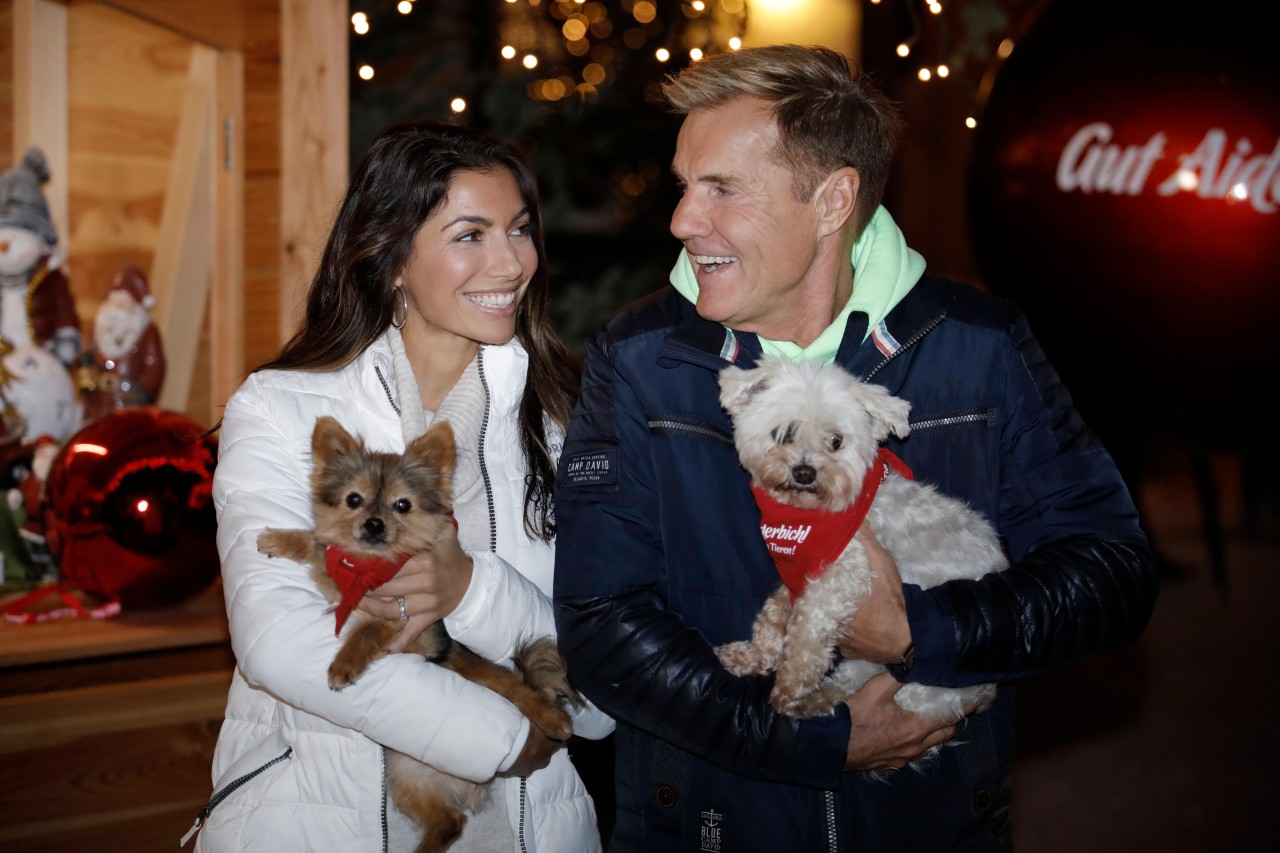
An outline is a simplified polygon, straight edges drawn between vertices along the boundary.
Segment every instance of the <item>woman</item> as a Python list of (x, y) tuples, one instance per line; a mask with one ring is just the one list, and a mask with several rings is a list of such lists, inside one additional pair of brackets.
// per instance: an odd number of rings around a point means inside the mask
[[(557, 458), (576, 387), (576, 363), (547, 320), (548, 285), (535, 178), (512, 146), (471, 128), (433, 123), (408, 123), (379, 133), (352, 179), (308, 294), (305, 319), (278, 358), (254, 372), (225, 406), (214, 490), (225, 593), (237, 666), (214, 759), (215, 793), (200, 822), (199, 850), (409, 850), (417, 843), (420, 830), (386, 798), (384, 746), (412, 756), (454, 775), (479, 782), (501, 775), (451, 851), (588, 851), (601, 849), (592, 802), (565, 751), (546, 739), (506, 700), (412, 654), (389, 654), (341, 693), (328, 689), (326, 671), (339, 646), (332, 611), (300, 564), (259, 555), (255, 541), (263, 527), (311, 527), (309, 439), (317, 416), (332, 415), (373, 449), (399, 453), (437, 417), (449, 420), (459, 444), (454, 501), (459, 534), (432, 553), (412, 558), (395, 578), (365, 598), (360, 608), (407, 623), (391, 651), (440, 617), (453, 637), (491, 660), (506, 661), (521, 639), (555, 633), (550, 601), (555, 525), (550, 500)], [(575, 713), (575, 733), (597, 739), (612, 731), (612, 721), (589, 705)]]

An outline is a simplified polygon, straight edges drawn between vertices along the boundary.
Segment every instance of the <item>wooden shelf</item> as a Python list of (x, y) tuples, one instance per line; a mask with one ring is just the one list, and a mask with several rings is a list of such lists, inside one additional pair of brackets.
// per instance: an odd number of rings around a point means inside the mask
[(56, 620), (42, 624), (20, 625), (0, 621), (0, 671), (24, 665), (43, 664), (140, 652), (184, 648), (226, 643), (229, 639), (220, 583), (216, 583), (196, 597), (175, 607), (152, 611), (124, 612), (115, 618), (99, 620), (79, 619)]
[(0, 834), (0, 849), (7, 851), (172, 850), (211, 792), (210, 767), (233, 667), (220, 583), (216, 583), (202, 594), (174, 608), (122, 614), (107, 620), (69, 619), (34, 625), (0, 624)]

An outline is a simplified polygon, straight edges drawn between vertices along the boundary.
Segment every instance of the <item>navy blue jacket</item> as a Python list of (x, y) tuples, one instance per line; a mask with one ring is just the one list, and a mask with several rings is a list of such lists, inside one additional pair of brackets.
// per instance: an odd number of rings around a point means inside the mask
[(715, 657), (713, 646), (748, 637), (753, 618), (779, 579), (759, 532), (759, 515), (731, 441), (731, 422), (718, 403), (717, 373), (730, 362), (748, 366), (759, 356), (758, 340), (700, 319), (689, 302), (668, 287), (609, 318), (588, 341), (581, 394), (562, 455), (557, 485), (558, 538), (555, 595), (559, 640), (576, 686), (616, 719), (617, 818), (610, 853), (669, 851), (885, 851), (995, 850), (1008, 848), (1013, 681), (1074, 659), (1122, 646), (1142, 632), (1157, 597), (1157, 571), (1130, 497), (1108, 453), (1081, 419), (1019, 311), (970, 286), (925, 276), (864, 342), (866, 314), (852, 314), (837, 363), (912, 402), (910, 437), (888, 445), (924, 480), (967, 502), (992, 521), (1006, 545), (1012, 568), (977, 581), (956, 581), (928, 590), (904, 586), (916, 656), (911, 679), (951, 686), (1005, 681), (994, 707), (969, 719), (951, 745), (924, 766), (878, 780), (842, 770), (850, 729), (849, 710), (798, 722), (775, 713), (767, 702), (772, 678), (730, 676)]

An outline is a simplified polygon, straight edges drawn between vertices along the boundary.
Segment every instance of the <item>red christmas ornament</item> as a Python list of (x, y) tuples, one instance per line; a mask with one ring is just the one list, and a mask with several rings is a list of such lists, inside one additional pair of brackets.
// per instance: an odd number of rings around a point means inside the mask
[(120, 409), (85, 425), (65, 442), (48, 471), (43, 517), (50, 550), (65, 584), (119, 600), (126, 609), (148, 609), (176, 604), (207, 587), (220, 571), (215, 542), (216, 522), (210, 494), (217, 447), (212, 437), (201, 437), (204, 427), (182, 414), (149, 406)]

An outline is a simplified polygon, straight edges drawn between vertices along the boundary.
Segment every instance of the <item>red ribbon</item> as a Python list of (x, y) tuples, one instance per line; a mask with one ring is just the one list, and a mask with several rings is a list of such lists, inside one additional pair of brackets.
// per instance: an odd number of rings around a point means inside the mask
[(753, 482), (751, 488), (761, 513), (761, 530), (783, 583), (790, 589), (793, 603), (810, 579), (820, 576), (825, 567), (838, 558), (865, 519), (880, 485), (891, 472), (896, 472), (907, 479), (914, 479), (911, 470), (901, 459), (887, 449), (881, 448), (864, 476), (862, 489), (853, 503), (842, 511), (807, 510), (780, 503)]
[[(121, 611), (121, 603), (118, 599), (110, 598), (100, 604), (88, 608), (81, 602), (74, 589), (66, 584), (56, 583), (39, 587), (5, 604), (1, 611), (5, 621), (17, 624), (36, 624), (63, 618), (105, 619), (118, 615)], [(37, 609), (41, 602), (54, 597), (60, 600), (62, 606), (55, 605), (51, 608)]]

